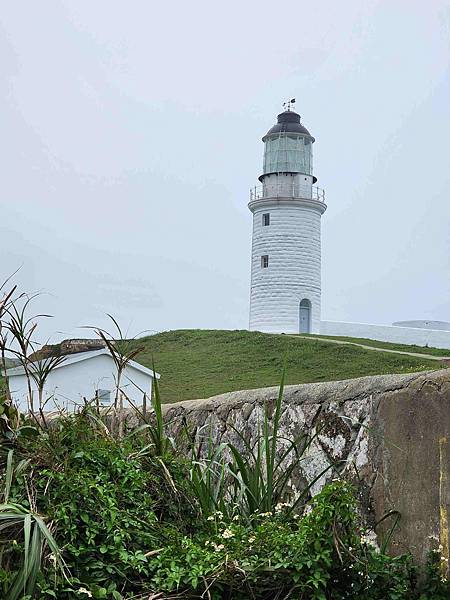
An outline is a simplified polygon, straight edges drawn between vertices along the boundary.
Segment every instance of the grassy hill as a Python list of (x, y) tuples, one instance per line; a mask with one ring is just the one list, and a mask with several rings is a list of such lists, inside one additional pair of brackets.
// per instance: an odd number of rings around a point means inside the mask
[(400, 355), (371, 351), (352, 346), (330, 344), (314, 339), (303, 339), (282, 335), (274, 335), (244, 331), (200, 330), (175, 330), (136, 340), (133, 344), (144, 349), (136, 360), (151, 368), (153, 357), (156, 370), (161, 373), (160, 386), (164, 402), (173, 402), (187, 399), (202, 398), (229, 391), (278, 385), (285, 356), (287, 366), (287, 382), (291, 384), (345, 379), (367, 375), (394, 373), (403, 373), (441, 368), (441, 362)]

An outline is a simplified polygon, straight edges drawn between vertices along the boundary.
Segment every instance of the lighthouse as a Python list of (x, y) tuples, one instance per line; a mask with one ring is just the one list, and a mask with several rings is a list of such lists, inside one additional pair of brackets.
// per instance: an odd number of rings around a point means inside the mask
[(301, 122), (300, 115), (293, 110), (295, 99), (283, 105), (285, 109), (277, 118), (277, 122), (262, 139), (264, 146), (263, 171), (259, 178), (261, 184), (251, 189), (249, 207), (253, 215), (250, 307), (249, 328), (253, 330), (276, 333), (319, 333), (321, 314), (321, 217), (326, 208), (324, 191), (314, 185), (317, 180), (313, 173), (313, 148), (314, 138)]

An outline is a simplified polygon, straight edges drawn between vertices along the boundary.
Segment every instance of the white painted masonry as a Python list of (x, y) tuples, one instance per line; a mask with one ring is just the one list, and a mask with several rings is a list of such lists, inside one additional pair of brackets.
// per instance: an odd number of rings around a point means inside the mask
[[(318, 201), (283, 198), (271, 198), (252, 202), (248, 205), (253, 214), (252, 263), (250, 313), (250, 329), (269, 332), (299, 333), (300, 301), (307, 298), (312, 304), (311, 331), (318, 333), (320, 329), (321, 277), (321, 214), (325, 209), (324, 204)], [(261, 255), (269, 255), (269, 264), (267, 268), (261, 268)], [(270, 226), (263, 226), (261, 216), (266, 213), (270, 213)]]
[[(309, 331), (315, 333), (320, 332), (321, 288), (321, 216), (326, 210), (323, 193), (313, 186), (315, 179), (310, 171), (312, 167), (312, 144), (315, 140), (300, 123), (300, 117), (295, 113), (288, 111), (278, 116), (278, 122), (263, 139), (266, 145), (264, 165), (279, 166), (278, 172), (264, 173), (260, 178), (262, 186), (251, 191), (249, 208), (253, 215), (250, 304), (249, 329), (272, 333), (300, 333), (300, 302), (307, 299), (311, 305)], [(269, 225), (264, 225), (263, 218), (264, 214), (269, 214)], [(268, 267), (263, 257), (268, 257)], [(270, 161), (266, 158), (270, 151)]]
[[(64, 362), (58, 365), (49, 375), (44, 392), (44, 397), (48, 400), (45, 409), (52, 412), (58, 408), (71, 412), (84, 405), (83, 397), (91, 401), (95, 396), (97, 390), (111, 391), (110, 404), (114, 401), (116, 371), (114, 363), (107, 349), (69, 355)], [(132, 360), (123, 372), (121, 388), (134, 404), (142, 405), (144, 393), (150, 398), (152, 390), (153, 372)], [(12, 398), (22, 411), (27, 412), (28, 408), (28, 391), (27, 380), (22, 367), (7, 370)], [(38, 404), (37, 389), (35, 383), (32, 387), (35, 409)], [(128, 404), (125, 399), (124, 405)]]
[(322, 321), (320, 325), (320, 333), (324, 335), (364, 338), (395, 343), (414, 344), (414, 345), (450, 349), (450, 331), (408, 327), (346, 322)]

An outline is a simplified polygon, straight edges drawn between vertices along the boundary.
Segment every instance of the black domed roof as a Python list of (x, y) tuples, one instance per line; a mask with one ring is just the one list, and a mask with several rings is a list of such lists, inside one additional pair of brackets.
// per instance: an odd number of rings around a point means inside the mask
[(309, 132), (300, 122), (300, 115), (292, 111), (286, 111), (279, 114), (277, 118), (277, 122), (266, 134), (263, 138), (262, 138), (264, 142), (266, 137), (274, 134), (285, 133), (293, 133), (302, 134), (310, 137), (314, 141), (315, 141)]

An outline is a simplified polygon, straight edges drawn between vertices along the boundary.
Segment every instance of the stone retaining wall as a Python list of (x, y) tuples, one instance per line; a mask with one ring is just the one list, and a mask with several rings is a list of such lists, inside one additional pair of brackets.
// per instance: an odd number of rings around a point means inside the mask
[[(396, 510), (401, 513), (401, 521), (391, 541), (390, 551), (395, 554), (410, 550), (416, 561), (423, 563), (430, 548), (443, 544), (444, 554), (448, 557), (450, 498), (450, 369), (425, 373), (365, 377), (346, 381), (286, 386), (281, 421), (282, 435), (292, 439), (303, 432), (310, 434), (319, 432), (292, 483), (294, 487), (301, 486), (302, 481), (312, 482), (328, 465), (332, 466), (313, 486), (313, 493), (318, 492), (327, 480), (343, 475), (357, 482), (364, 511), (369, 524), (373, 525), (389, 511)], [(204, 400), (193, 400), (165, 406), (165, 420), (175, 436), (180, 434), (186, 423), (190, 429), (196, 429), (207, 438), (211, 432), (216, 441), (230, 440), (237, 445), (241, 444), (237, 431), (254, 441), (266, 404), (273, 409), (278, 393), (278, 387), (227, 393)], [(387, 527), (392, 518), (383, 523)]]

